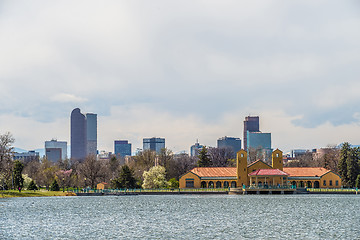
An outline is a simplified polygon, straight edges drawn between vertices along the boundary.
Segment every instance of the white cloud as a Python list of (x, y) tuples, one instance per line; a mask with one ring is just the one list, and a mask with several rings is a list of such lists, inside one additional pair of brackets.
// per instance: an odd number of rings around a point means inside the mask
[(86, 98), (79, 97), (72, 94), (64, 93), (60, 93), (50, 97), (51, 101), (62, 103), (82, 103), (88, 101)]

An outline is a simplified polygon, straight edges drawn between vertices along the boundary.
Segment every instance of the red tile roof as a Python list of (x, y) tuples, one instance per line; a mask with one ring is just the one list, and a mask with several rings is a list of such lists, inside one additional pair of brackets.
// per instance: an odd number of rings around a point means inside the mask
[(191, 170), (191, 172), (192, 172), (200, 177), (236, 177), (236, 168), (234, 167), (198, 167)]
[(283, 171), (289, 174), (290, 177), (319, 177), (330, 171), (324, 168), (318, 167), (289, 167), (287, 168), (283, 168)]
[(250, 176), (287, 176), (288, 174), (278, 169), (259, 169), (255, 171), (253, 171), (253, 172), (248, 175)]

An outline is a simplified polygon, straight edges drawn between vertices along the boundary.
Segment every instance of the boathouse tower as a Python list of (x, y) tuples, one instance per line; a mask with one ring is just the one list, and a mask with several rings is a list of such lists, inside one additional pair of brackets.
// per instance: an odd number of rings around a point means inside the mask
[(241, 189), (243, 185), (247, 185), (248, 180), (247, 167), (247, 152), (243, 149), (237, 152), (237, 160), (236, 164), (237, 168), (236, 170), (237, 178), (237, 186)]
[(279, 150), (279, 149), (275, 149), (277, 150), (273, 151), (272, 156), (272, 168), (274, 169), (278, 169), (282, 171), (283, 171), (283, 158), (282, 151)]

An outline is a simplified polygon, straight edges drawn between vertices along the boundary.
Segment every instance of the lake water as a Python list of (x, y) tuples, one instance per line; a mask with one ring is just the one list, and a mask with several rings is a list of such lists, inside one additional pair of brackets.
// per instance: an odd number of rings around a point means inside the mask
[(242, 195), (238, 196), (228, 195), (186, 195), (152, 196), (139, 195), (135, 196), (72, 197), (52, 197), (0, 199), (0, 239), (360, 239), (360, 195)]

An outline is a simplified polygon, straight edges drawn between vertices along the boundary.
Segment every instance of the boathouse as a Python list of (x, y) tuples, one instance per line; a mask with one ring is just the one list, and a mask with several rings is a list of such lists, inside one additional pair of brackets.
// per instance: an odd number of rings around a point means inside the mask
[(341, 185), (341, 177), (328, 169), (316, 167), (317, 168), (283, 168), (283, 160), (282, 151), (277, 149), (272, 152), (272, 164), (271, 166), (261, 160), (256, 161), (250, 164), (247, 164), (247, 152), (243, 150), (237, 152), (237, 167), (197, 167), (189, 171), (180, 177), (179, 182), (179, 188), (225, 188), (229, 187), (234, 188), (312, 188), (339, 188)]

